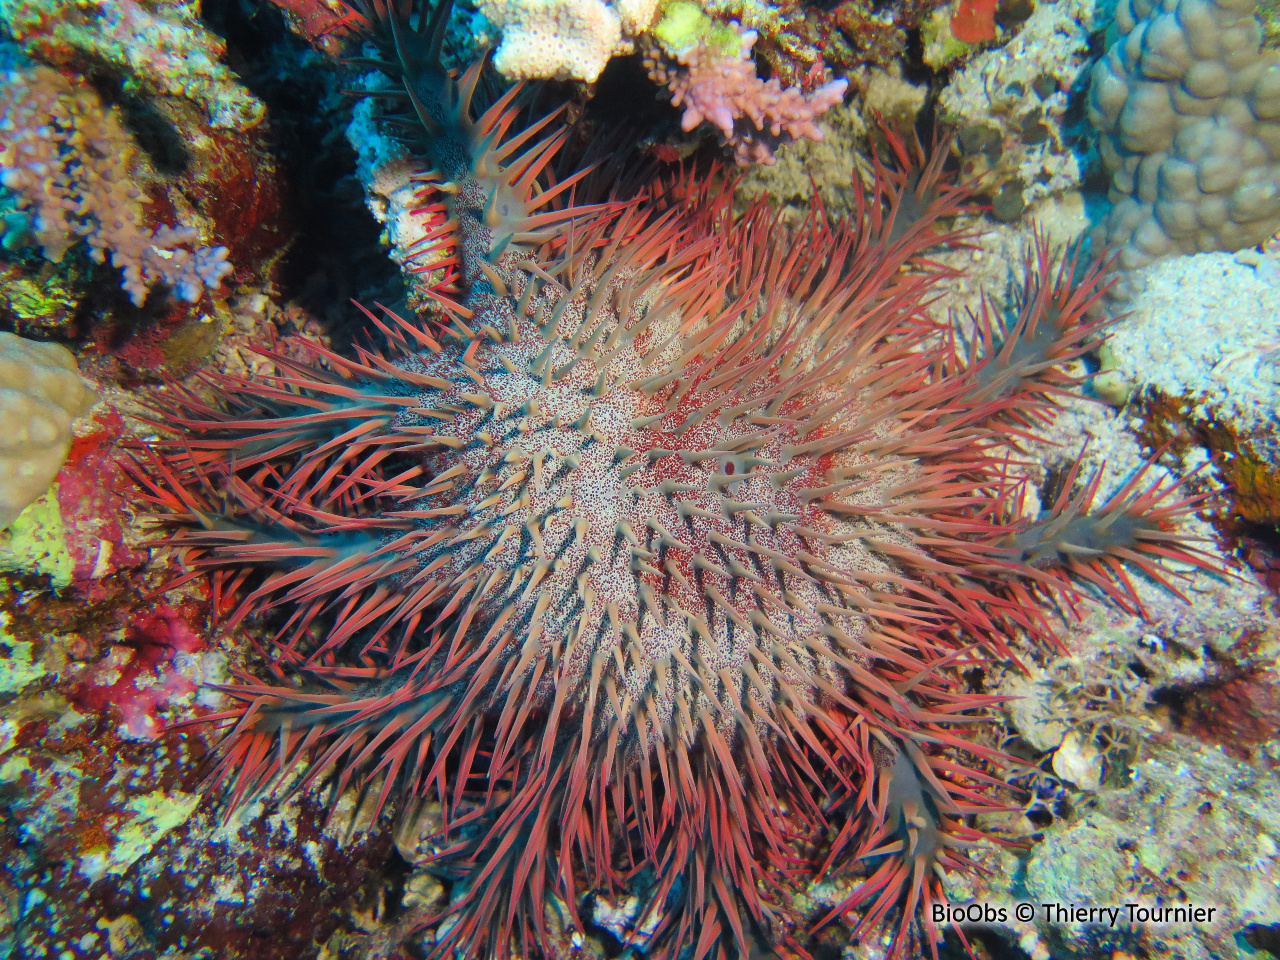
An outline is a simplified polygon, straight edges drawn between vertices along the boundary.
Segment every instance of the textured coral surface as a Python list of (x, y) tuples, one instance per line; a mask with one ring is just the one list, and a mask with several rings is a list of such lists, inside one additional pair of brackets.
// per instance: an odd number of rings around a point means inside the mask
[[(142, 223), (144, 196), (132, 177), (137, 149), (116, 114), (106, 109), (91, 88), (73, 86), (51, 68), (35, 66), (28, 69), (6, 71), (0, 110), (0, 184), (15, 197), (18, 209), (26, 213), (28, 231), (47, 259), (57, 263), (80, 238), (86, 238), (91, 257), (99, 263), (107, 259), (124, 274), (122, 284), (136, 305), (143, 303), (152, 284), (165, 283), (182, 299), (194, 303), (203, 298), (206, 286), (215, 289), (233, 268), (227, 261), (228, 248), (199, 246), (199, 234), (193, 227), (162, 225), (148, 231)], [(11, 228), (5, 244), (12, 249), (24, 245), (23, 230)]]
[(835, 79), (806, 94), (796, 87), (783, 88), (778, 79), (760, 80), (750, 53), (758, 36), (752, 31), (739, 32), (736, 28), (728, 31), (730, 44), (737, 41), (738, 50), (721, 51), (704, 40), (675, 56), (683, 70), (656, 63), (651, 73), (671, 89), (673, 105), (683, 108), (682, 128), (689, 132), (706, 120), (720, 132), (722, 141), (733, 147), (735, 157), (740, 164), (757, 163), (774, 164), (774, 150), (778, 144), (803, 138), (820, 142), (824, 136), (814, 119), (841, 101), (849, 82)]
[(1138, 2), (1121, 2), (1116, 11), (1117, 40), (1093, 69), (1088, 112), (1101, 134), (1099, 148), (1111, 179), (1113, 207), (1097, 230), (1097, 240), (1118, 253), (1119, 266), (1130, 270), (1175, 252), (1187, 254), (1216, 250), (1236, 250), (1262, 242), (1280, 228), (1280, 57), (1262, 47), (1263, 30), (1254, 0), (1213, 3)]

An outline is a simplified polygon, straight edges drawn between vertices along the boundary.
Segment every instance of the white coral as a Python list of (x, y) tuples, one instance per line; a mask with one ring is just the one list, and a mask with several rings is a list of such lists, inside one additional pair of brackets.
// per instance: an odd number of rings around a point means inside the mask
[(657, 0), (616, 0), (616, 8), (621, 19), (623, 31), (628, 34), (635, 35), (648, 28), (653, 21), (658, 5)]
[(648, 27), (656, 9), (656, 0), (620, 0), (616, 7), (599, 0), (481, 0), (480, 8), (484, 16), (503, 31), (502, 41), (495, 56), (495, 67), (506, 76), (519, 79), (573, 79), (594, 83), (610, 57), (629, 48), (623, 34), (631, 36)]

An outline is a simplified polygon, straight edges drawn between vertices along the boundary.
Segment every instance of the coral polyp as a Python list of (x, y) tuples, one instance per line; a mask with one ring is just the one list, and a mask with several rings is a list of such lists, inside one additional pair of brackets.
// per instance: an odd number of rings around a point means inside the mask
[(1193, 507), (1171, 487), (1131, 485), (1091, 514), (1094, 491), (1057, 502), (1035, 523), (1014, 518), (1022, 487), (1007, 449), (1052, 415), (1052, 397), (1073, 383), (1062, 370), (1097, 329), (1084, 315), (1100, 293), (1097, 271), (1058, 270), (1045, 242), (1030, 260), (1016, 320), (983, 318), (974, 344), (961, 348), (926, 309), (947, 273), (928, 254), (955, 240), (964, 197), (932, 164), (912, 170), (907, 149), (861, 193), (857, 218), (833, 224), (819, 207), (796, 226), (761, 205), (735, 216), (730, 192), (688, 172), (625, 197), (578, 205), (545, 178), (561, 134), (527, 147), (544, 123), (514, 134), (514, 96), (470, 120), (471, 70), (458, 87), (437, 63), (443, 14), (378, 4), (363, 8), (420, 118), (430, 202), (448, 221), (428, 234), (429, 269), (456, 268), (456, 288), (432, 287), (439, 312), (427, 322), (379, 307), (365, 312), (379, 342), (348, 358), (316, 347), (313, 366), (279, 354), (275, 377), (209, 379), (217, 398), (174, 390), (163, 419), (182, 434), (137, 470), (193, 568), (241, 597), (232, 621), (272, 609), (280, 622), (266, 682), (249, 677), (231, 688), (217, 778), (237, 804), (306, 770), (304, 785), (327, 775), (373, 785), (378, 798), (440, 804), (439, 867), (457, 880), (445, 916), (427, 919), (440, 956), (550, 955), (544, 905), (554, 893), (580, 929), (584, 895), (637, 894), (643, 905), (631, 935), (653, 957), (749, 957), (759, 941), (801, 954), (812, 923), (794, 895), (815, 877), (870, 874), (831, 915), (864, 910), (862, 926), (894, 925), (896, 952), (913, 943), (918, 914), (931, 947), (938, 939), (926, 905), (942, 898), (940, 870), (963, 868), (979, 833), (967, 816), (1000, 807), (995, 753), (960, 734), (990, 702), (957, 682), (957, 667), (1009, 649), (1016, 631), (1047, 639), (1035, 596), (1072, 588), (1061, 566), (1124, 601), (1121, 560), (1206, 562), (1165, 528)]

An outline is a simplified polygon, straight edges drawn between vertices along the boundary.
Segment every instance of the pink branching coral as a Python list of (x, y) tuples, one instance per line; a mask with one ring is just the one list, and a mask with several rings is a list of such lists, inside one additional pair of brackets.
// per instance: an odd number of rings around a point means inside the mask
[(655, 78), (671, 89), (673, 105), (685, 107), (681, 127), (690, 132), (705, 120), (718, 128), (726, 145), (732, 146), (738, 164), (758, 163), (771, 166), (775, 161), (774, 149), (781, 144), (804, 138), (821, 142), (824, 134), (814, 119), (841, 102), (848, 84), (845, 79), (830, 81), (807, 95), (795, 87), (783, 88), (776, 78), (764, 81), (757, 76), (751, 52), (758, 35), (753, 30), (740, 33), (740, 50), (727, 53), (705, 40), (676, 58), (684, 69), (678, 70), (659, 64), (651, 65)]
[(33, 238), (49, 261), (58, 262), (81, 238), (87, 241), (91, 258), (99, 262), (109, 261), (123, 272), (122, 285), (136, 305), (144, 303), (150, 287), (160, 282), (172, 288), (177, 296), (192, 303), (199, 301), (206, 288), (215, 288), (232, 268), (225, 247), (199, 247), (197, 230), (186, 225), (145, 228), (142, 208), (147, 199), (133, 179), (136, 147), (113, 113), (104, 108), (96, 93), (86, 86), (75, 86), (53, 69), (41, 66), (6, 71), (0, 96), (0, 186), (10, 193), (25, 222), (16, 229), (11, 221), (4, 244), (9, 250)]

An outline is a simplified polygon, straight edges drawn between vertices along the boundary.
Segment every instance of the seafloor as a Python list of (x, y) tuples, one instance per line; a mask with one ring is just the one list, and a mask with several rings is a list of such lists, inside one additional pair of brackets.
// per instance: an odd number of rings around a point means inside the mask
[[(1116, 233), (1114, 208), (1174, 180), (1175, 138), (1150, 146), (1126, 124), (1168, 108), (1141, 106), (1098, 129), (1099, 70), (1115, 44), (1203, 58), (1206, 0), (1150, 8), (1089, 0), (679, 0), (654, 6), (510, 0), (456, 5), (444, 53), (455, 67), (500, 41), (497, 65), (529, 79), (546, 109), (564, 104), (577, 136), (621, 124), (615, 153), (638, 165), (716, 164), (735, 175), (738, 206), (760, 197), (801, 219), (815, 195), (832, 216), (856, 216), (858, 179), (889, 129), (939, 150), (974, 198), (959, 220), (966, 239), (930, 254), (950, 272), (928, 310), (958, 327), (1012, 304), (1022, 263), (1038, 237), (1113, 260), (1117, 284), (1098, 309), (1115, 318), (1069, 371), (1082, 379), (1047, 432), (1018, 446), (1030, 483), (1048, 488), (1077, 463), (1112, 489), (1157, 454), (1160, 477), (1191, 476), (1187, 493), (1208, 495), (1179, 530), (1213, 556), (1217, 571), (1168, 565), (1179, 596), (1135, 573), (1138, 614), (1085, 593), (1055, 612), (1062, 649), (1028, 648), (964, 681), (997, 698), (987, 738), (1019, 759), (1011, 810), (986, 816), (982, 827), (1027, 844), (974, 851), (980, 871), (947, 874), (942, 885), (951, 903), (985, 905), (965, 930), (974, 956), (997, 958), (1280, 958), (1280, 240), (1280, 134), (1262, 84), (1280, 85), (1274, 9), (1236, 2), (1226, 63), (1243, 77), (1221, 81), (1253, 114), (1206, 106), (1220, 127), (1192, 157), (1199, 225), (1186, 243), (1166, 224)], [(365, 54), (348, 9), (332, 0), (0, 0), (0, 330), (70, 352), (33, 354), (12, 337), (0, 344), (0, 510), (11, 511), (0, 537), (0, 958), (384, 958), (428, 956), (437, 931), (413, 927), (450, 893), (423, 850), (430, 820), (375, 816), (359, 788), (261, 796), (232, 811), (202, 786), (215, 731), (180, 724), (229, 705), (218, 685), (256, 665), (270, 628), (257, 620), (218, 627), (235, 602), (204, 577), (182, 579), (184, 556), (159, 545), (151, 512), (120, 465), (171, 426), (154, 419), (156, 393), (269, 368), (261, 349), (299, 352), (307, 341), (353, 357), (363, 323), (351, 300), (425, 310), (413, 245), (422, 234), (415, 161), (366, 92), (389, 82), (376, 70), (341, 59)], [(742, 145), (740, 117), (689, 123), (670, 99), (695, 56), (671, 32), (692, 23), (710, 31), (757, 31), (747, 69), (808, 96), (817, 130), (777, 136), (761, 151)], [(643, 938), (626, 947), (638, 901), (595, 898), (581, 932), (550, 899), (545, 923), (558, 958), (645, 956)], [(1256, 191), (1234, 232), (1211, 225), (1208, 151), (1221, 149), (1218, 167), (1250, 171)], [(806, 942), (814, 958), (871, 958), (928, 948), (851, 934), (844, 920)], [(1045, 906), (1126, 907), (1212, 906), (1206, 922), (1101, 922)], [(1182, 82), (1119, 57), (1134, 91)], [(844, 880), (804, 890), (815, 916), (849, 895)], [(1116, 190), (1116, 152), (1149, 164)], [(965, 955), (953, 932), (941, 954)]]

